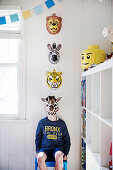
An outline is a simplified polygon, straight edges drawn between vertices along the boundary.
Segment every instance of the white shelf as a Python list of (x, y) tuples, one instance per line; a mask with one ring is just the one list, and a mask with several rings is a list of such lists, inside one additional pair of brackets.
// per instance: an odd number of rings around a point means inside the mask
[(99, 117), (100, 113), (95, 113), (92, 111), (88, 109), (85, 110), (87, 111), (92, 115), (99, 119), (100, 120), (101, 120), (100, 115)]
[(100, 153), (96, 153), (92, 152), (92, 144), (90, 143), (86, 143), (87, 147), (88, 147), (89, 151), (91, 154), (93, 158), (94, 160), (95, 158), (95, 160), (99, 166), (100, 164)]
[(101, 78), (100, 76), (101, 80), (101, 117), (104, 118), (108, 118), (112, 117), (112, 70), (111, 68), (106, 70), (105, 70), (101, 72)]
[(109, 168), (107, 167), (101, 167), (101, 170), (109, 170)]
[(93, 116), (100, 120), (107, 125), (112, 128), (112, 118), (101, 118), (99, 115), (99, 113), (93, 113), (91, 110), (87, 109), (85, 110), (87, 111)]
[[(85, 138), (86, 146), (86, 169), (89, 170), (108, 170), (109, 161), (113, 158), (113, 155), (112, 158), (109, 154), (110, 150), (110, 145), (112, 141), (113, 137), (112, 135), (113, 131), (112, 129), (113, 109), (113, 58), (111, 58), (111, 59), (95, 67), (90, 69), (91, 70), (86, 71), (81, 74), (82, 79), (86, 79), (86, 107), (81, 106), (81, 109), (85, 109), (86, 111), (86, 140)], [(113, 154), (113, 150), (112, 148), (112, 152)]]
[(89, 149), (91, 153), (92, 151), (91, 152), (92, 149), (92, 144), (90, 143), (86, 143), (86, 144)]
[(102, 118), (101, 120), (107, 125), (112, 128), (112, 118)]
[(81, 77), (83, 77), (94, 74), (95, 73), (100, 72), (107, 69), (111, 68), (113, 65), (113, 58), (110, 59), (105, 61), (105, 62), (98, 65), (93, 68), (91, 68), (91, 69), (86, 71), (81, 74)]
[(100, 153), (93, 153), (92, 151), (92, 155), (95, 160), (96, 161), (99, 166), (100, 164), (100, 156), (101, 158)]
[(81, 108), (86, 110), (86, 107), (82, 106), (81, 107)]

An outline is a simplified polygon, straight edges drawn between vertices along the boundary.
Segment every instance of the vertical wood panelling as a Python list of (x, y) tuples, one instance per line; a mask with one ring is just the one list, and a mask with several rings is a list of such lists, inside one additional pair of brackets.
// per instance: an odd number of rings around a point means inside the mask
[[(62, 99), (59, 104), (60, 110), (58, 114), (61, 118), (65, 120), (68, 127), (71, 138), (71, 143), (72, 143), (68, 161), (68, 170), (80, 170), (80, 74), (81, 70), (80, 65), (80, 55), (82, 50), (87, 48), (88, 45), (95, 44), (99, 44), (104, 50), (109, 51), (108, 41), (102, 36), (102, 32), (103, 28), (111, 23), (111, 11), (113, 17), (113, 12), (109, 9), (113, 9), (110, 5), (111, 0), (103, 0), (103, 3), (100, 3), (96, 0), (67, 0), (60, 2), (56, 1), (56, 5), (48, 10), (44, 5), (44, 12), (40, 15), (36, 15), (32, 10), (32, 18), (25, 21), (25, 44), (26, 86), (26, 115), (27, 123), (25, 124), (17, 123), (19, 124), (8, 124), (2, 123), (0, 126), (0, 170), (20, 170), (34, 170), (35, 143), (34, 145), (36, 128), (39, 120), (46, 116), (44, 109), (44, 105), (41, 101), (41, 97), (45, 97), (48, 95), (54, 95), (57, 97), (62, 96)], [(58, 71), (63, 71), (63, 76), (62, 74), (63, 81), (62, 85), (58, 90), (54, 91), (50, 90), (46, 84), (46, 78), (45, 71), (53, 71), (54, 67)], [(63, 18), (62, 24), (62, 28), (60, 33), (56, 35), (50, 35), (46, 30), (46, 16), (53, 14), (51, 13), (55, 13)], [(61, 56), (60, 61), (57, 65), (51, 65), (48, 60), (48, 52), (47, 45), (48, 43), (52, 44), (54, 41), (58, 44), (62, 43), (62, 47), (60, 51)], [(40, 4), (43, 1), (39, 0), (15, 0), (1, 0), (0, 5), (21, 5), (23, 10), (31, 8), (36, 5)], [(113, 2), (112, 5), (113, 8)]]
[(34, 150), (33, 145), (34, 147), (33, 134), (33, 119), (32, 116), (30, 120), (29, 118), (27, 125), (26, 123), (26, 140), (25, 153), (25, 157), (26, 163), (25, 161), (26, 167), (25, 169), (28, 170), (33, 170), (34, 168), (33, 169), (34, 165), (34, 155), (33, 154)]
[[(33, 131), (35, 133), (38, 122), (42, 117), (46, 116), (45, 112), (43, 108), (44, 106), (40, 99), (45, 96), (50, 95), (62, 96), (62, 100), (60, 103), (61, 109), (60, 107), (59, 116), (65, 120), (70, 131), (72, 145), (69, 157), (69, 164), (68, 164), (71, 169), (79, 169), (80, 165), (80, 141), (79, 143), (80, 137), (80, 128), (79, 124), (80, 112), (79, 114), (80, 109), (79, 104), (77, 105), (78, 100), (79, 92), (78, 87), (76, 91), (76, 86), (80, 87), (78, 81), (81, 77), (76, 73), (80, 72), (80, 57), (78, 57), (83, 47), (83, 45), (81, 42), (82, 36), (82, 32), (83, 26), (81, 21), (81, 28), (77, 27), (79, 24), (79, 20), (83, 21), (82, 20), (83, 13), (79, 14), (79, 10), (83, 11), (83, 7), (82, 2), (76, 1), (68, 2), (70, 1), (65, 1), (65, 9), (64, 7), (64, 3), (56, 3), (56, 13), (63, 18), (63, 25), (60, 34), (53, 36), (49, 34), (46, 30), (45, 23), (45, 17), (54, 13), (54, 8), (49, 9), (49, 13), (46, 9), (43, 14), (39, 17), (35, 15), (31, 19), (26, 22), (26, 73), (27, 73), (26, 77), (26, 81), (27, 87), (26, 85), (27, 99), (27, 117), (31, 116), (30, 120), (34, 116), (33, 120), (34, 124)], [(55, 67), (57, 71), (62, 71), (63, 73), (62, 78), (63, 76), (63, 82), (62, 87), (55, 91), (51, 91), (46, 84), (46, 78), (45, 71), (52, 71)], [(61, 59), (59, 63), (55, 66), (51, 65), (48, 60), (48, 53), (47, 44), (55, 42), (62, 44), (61, 55)], [(35, 147), (33, 146), (34, 150), (32, 151), (30, 147), (29, 149), (29, 160), (33, 153), (35, 154)], [(75, 120), (76, 122), (76, 126), (79, 126), (79, 130), (73, 131), (70, 125), (75, 126)], [(31, 140), (33, 144), (33, 140), (32, 136), (31, 136)], [(77, 161), (73, 163), (73, 158)], [(70, 88), (70, 82), (72, 82), (71, 85), (71, 91)], [(71, 8), (72, 12), (68, 12)], [(74, 38), (73, 36), (74, 35), (78, 38)], [(69, 29), (71, 25), (71, 30)], [(72, 94), (75, 93), (75, 95)]]
[(25, 134), (26, 136), (25, 129), (25, 125), (18, 122), (17, 124), (13, 122), (14, 123), (10, 123), (6, 122), (5, 123), (1, 123), (0, 128), (0, 161), (0, 170), (21, 170), (19, 169), (25, 170)]
[(113, 0), (104, 0), (103, 3), (99, 3), (99, 17), (100, 15), (99, 20), (99, 38), (98, 36), (99, 40), (99, 43), (101, 48), (105, 50), (106, 53), (109, 53), (110, 49), (110, 46), (107, 39), (103, 37), (102, 32), (105, 27), (111, 25), (111, 1)]
[(8, 130), (7, 126), (0, 125), (0, 133), (1, 131), (0, 136), (1, 134), (0, 139), (0, 170), (8, 170), (9, 164), (9, 149), (8, 145), (9, 137)]
[(105, 27), (111, 24), (111, 0), (105, 0), (101, 3), (95, 0), (85, 0), (84, 3), (84, 37), (85, 49), (87, 49), (87, 46), (90, 45), (95, 45), (95, 44), (100, 46), (100, 48), (104, 49), (107, 54), (109, 51), (109, 44), (107, 39), (103, 37), (102, 32), (104, 28)]
[(25, 167), (26, 163), (25, 165), (26, 159), (26, 151), (25, 153), (26, 149), (25, 151), (26, 143), (26, 124), (21, 124), (21, 129), (19, 125), (17, 128), (17, 154), (16, 152), (17, 162), (16, 169), (18, 170), (22, 169), (23, 170), (27, 169)]
[(112, 20), (113, 16), (113, 1), (111, 0), (111, 23), (113, 26), (113, 18)]
[(8, 141), (9, 155), (9, 170), (15, 170), (17, 163), (17, 137), (18, 133), (16, 129), (18, 129), (13, 127), (15, 126), (11, 124), (9, 125), (10, 124), (7, 125), (8, 129), (8, 133), (9, 137)]
[(84, 0), (84, 40), (85, 48), (86, 50), (88, 45), (93, 45), (94, 43), (94, 45), (99, 43), (99, 24), (100, 26), (99, 21), (99, 2), (96, 0)]

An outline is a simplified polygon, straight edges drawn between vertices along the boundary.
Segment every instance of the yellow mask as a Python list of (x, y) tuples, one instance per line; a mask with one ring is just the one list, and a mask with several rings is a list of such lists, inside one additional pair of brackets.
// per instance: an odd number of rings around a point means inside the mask
[(50, 87), (52, 89), (56, 89), (60, 87), (62, 83), (62, 76), (61, 78), (62, 72), (56, 72), (55, 68), (53, 71), (54, 72), (47, 72), (46, 75), (47, 76), (46, 80), (48, 87)]
[(97, 45), (92, 45), (88, 46), (88, 49), (83, 51), (81, 54), (81, 66), (83, 69), (87, 69), (92, 66), (100, 63), (104, 62), (106, 58), (106, 52), (105, 54), (104, 50), (99, 49), (99, 46)]

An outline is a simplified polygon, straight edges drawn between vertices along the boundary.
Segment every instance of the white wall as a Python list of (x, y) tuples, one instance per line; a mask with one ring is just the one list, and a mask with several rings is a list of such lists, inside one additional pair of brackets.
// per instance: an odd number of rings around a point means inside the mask
[[(69, 156), (68, 164), (69, 170), (80, 170), (80, 71), (81, 73), (80, 64), (80, 54), (82, 50), (87, 48), (88, 45), (95, 44), (99, 44), (101, 48), (106, 49), (104, 50), (109, 51), (109, 46), (107, 41), (103, 38), (101, 33), (104, 27), (111, 23), (111, 0), (104, 0), (103, 3), (100, 3), (96, 0), (64, 0), (61, 2), (56, 1), (56, 5), (49, 10), (45, 7), (44, 13), (38, 16), (33, 13), (33, 17), (25, 21), (25, 49), (26, 53), (25, 57), (26, 61), (26, 114), (27, 122), (16, 123), (14, 122), (9, 123), (0, 121), (0, 170), (33, 170), (34, 164), (35, 147), (34, 143), (36, 126), (37, 126), (39, 119), (45, 116), (43, 104), (39, 98), (49, 95), (56, 95), (56, 97), (62, 96), (61, 102), (59, 103), (60, 107), (59, 116), (66, 121), (69, 131), (71, 138), (71, 148)], [(53, 70), (54, 67), (58, 71), (62, 71), (63, 84), (59, 89), (55, 91), (51, 91), (46, 84), (46, 77), (45, 72)], [(53, 13), (55, 13), (63, 18), (62, 24), (62, 28), (60, 33), (56, 35), (50, 35), (46, 30), (46, 22), (45, 18)], [(48, 60), (48, 53), (47, 44), (55, 42), (62, 44), (62, 49), (60, 50), (61, 58), (59, 63), (55, 66), (51, 65)], [(28, 9), (42, 2), (41, 0), (15, 0), (1, 0), (0, 5), (21, 5), (23, 9)]]

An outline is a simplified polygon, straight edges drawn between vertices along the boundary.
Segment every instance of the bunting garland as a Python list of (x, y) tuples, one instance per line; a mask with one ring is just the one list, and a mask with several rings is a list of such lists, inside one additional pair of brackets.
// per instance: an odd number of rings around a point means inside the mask
[(10, 19), (12, 23), (15, 22), (19, 21), (19, 18), (17, 13), (15, 14), (10, 15)]
[(41, 14), (43, 11), (42, 5), (39, 5), (35, 7), (34, 10), (37, 15)]
[(55, 5), (54, 1), (52, 0), (47, 0), (45, 3), (48, 9), (49, 8), (50, 8)]
[(22, 13), (24, 19), (28, 19), (28, 18), (32, 17), (31, 14), (30, 10), (27, 10), (23, 12)]
[[(22, 15), (24, 19), (25, 20), (32, 17), (31, 12), (32, 9), (33, 9), (36, 15), (38, 15), (44, 12), (42, 5), (43, 4), (45, 4), (48, 9), (54, 6), (55, 4), (54, 0), (47, 0), (41, 4), (34, 7), (34, 8), (30, 9), (27, 10), (22, 12)], [(18, 22), (19, 20), (19, 18), (18, 13), (13, 14), (9, 15), (9, 16), (11, 23)], [(0, 19), (0, 25), (7, 24), (6, 21), (6, 16), (1, 16)], [(57, 0), (59, 2), (63, 0)]]
[(6, 24), (6, 20), (4, 15), (3, 17), (0, 17), (0, 25)]

